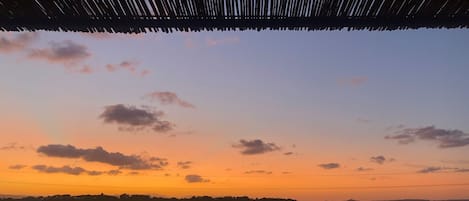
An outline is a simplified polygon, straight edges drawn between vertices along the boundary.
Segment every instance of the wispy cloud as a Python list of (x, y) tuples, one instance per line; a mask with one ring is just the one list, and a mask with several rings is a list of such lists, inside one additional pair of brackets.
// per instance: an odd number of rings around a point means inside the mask
[(355, 76), (357, 77), (343, 78), (339, 79), (338, 82), (341, 86), (348, 86), (355, 87), (360, 86), (364, 84), (368, 81), (368, 77), (362, 76)]
[(37, 152), (45, 155), (50, 157), (71, 158), (80, 158), (85, 161), (92, 162), (99, 162), (119, 167), (125, 169), (141, 170), (156, 169), (161, 169), (168, 164), (166, 160), (154, 157), (145, 160), (142, 156), (136, 155), (126, 155), (119, 152), (109, 152), (100, 147), (93, 148), (89, 149), (85, 149), (77, 148), (71, 145), (50, 144), (52, 145), (41, 146), (37, 150)]
[(189, 183), (199, 183), (210, 182), (210, 180), (206, 179), (205, 180), (202, 176), (195, 174), (189, 174), (191, 175), (186, 175), (185, 177), (185, 181)]
[(338, 163), (325, 163), (323, 164), (319, 164), (318, 166), (324, 169), (328, 170), (333, 169), (340, 168), (340, 164)]
[(0, 150), (25, 150), (26, 148), (25, 146), (19, 145), (16, 143), (9, 143), (5, 145), (1, 147), (0, 146)]
[(194, 163), (191, 161), (181, 161), (177, 163), (177, 166), (182, 169), (188, 169), (192, 167), (190, 166)]
[(429, 141), (436, 142), (440, 148), (450, 148), (461, 147), (469, 145), (469, 134), (464, 132), (460, 130), (439, 129), (432, 126), (426, 126), (428, 127), (416, 128), (405, 128), (400, 130), (396, 132), (396, 135), (385, 136), (385, 139), (393, 140), (397, 140), (401, 144), (409, 144), (417, 140)]
[(371, 171), (375, 169), (363, 167), (360, 167), (355, 170), (361, 172), (366, 171)]
[(19, 170), (24, 168), (28, 166), (20, 164), (19, 164), (15, 165), (12, 165), (7, 168), (14, 170)]
[(235, 44), (240, 42), (240, 38), (236, 36), (230, 36), (232, 37), (216, 38), (207, 38), (206, 41), (207, 46), (215, 46), (227, 44)]
[(430, 173), (448, 172), (464, 173), (469, 172), (469, 169), (467, 168), (460, 168), (442, 167), (434, 166), (430, 166), (428, 167), (427, 167), (417, 171), (417, 173), (425, 173), (423, 174)]
[(283, 153), (284, 155), (289, 156), (295, 154), (292, 152), (287, 152)]
[(121, 70), (125, 70), (135, 75), (142, 76), (142, 77), (147, 75), (151, 73), (150, 72), (148, 69), (140, 69), (140, 62), (133, 60), (124, 60), (119, 63), (115, 64), (107, 64), (105, 65), (105, 69), (109, 72), (115, 72)]
[(133, 106), (128, 106), (120, 104), (116, 105), (112, 105), (106, 106), (104, 112), (99, 117), (103, 119), (104, 123), (113, 123), (119, 125), (119, 130), (128, 131), (137, 131), (145, 129), (150, 129), (156, 132), (165, 132), (169, 131), (173, 129), (175, 125), (168, 121), (160, 120), (164, 114), (162, 111), (155, 111), (150, 108), (145, 106), (140, 108)]
[(268, 175), (272, 174), (272, 171), (260, 170), (252, 170), (244, 172), (244, 174), (266, 174)]
[(370, 157), (370, 161), (374, 163), (380, 164), (380, 165), (385, 163), (386, 162), (392, 162), (396, 160), (392, 158), (387, 158), (381, 155), (377, 155), (379, 156), (374, 156)]
[(247, 140), (241, 139), (238, 144), (233, 145), (234, 148), (238, 148), (242, 149), (240, 154), (246, 155), (250, 155), (261, 154), (280, 150), (280, 147), (273, 143), (266, 143), (259, 139), (251, 140)]
[(20, 51), (22, 51), (29, 47), (31, 44), (39, 38), (39, 34), (35, 32), (29, 32), (25, 33), (20, 33), (16, 34), (6, 33), (8, 34), (2, 33), (0, 36), (0, 53), (10, 53)]
[(66, 165), (61, 167), (57, 167), (44, 165), (36, 165), (31, 168), (38, 171), (38, 172), (45, 173), (62, 173), (72, 175), (79, 175), (86, 174), (92, 176), (96, 176), (105, 174), (112, 175), (117, 175), (121, 173), (121, 172), (117, 170), (105, 171), (90, 171), (85, 169), (81, 167), (73, 167)]
[(160, 104), (167, 105), (177, 105), (186, 108), (195, 108), (195, 106), (187, 101), (186, 101), (182, 99), (176, 94), (174, 92), (166, 91), (155, 91), (144, 96), (145, 99), (149, 99), (150, 100), (159, 102)]

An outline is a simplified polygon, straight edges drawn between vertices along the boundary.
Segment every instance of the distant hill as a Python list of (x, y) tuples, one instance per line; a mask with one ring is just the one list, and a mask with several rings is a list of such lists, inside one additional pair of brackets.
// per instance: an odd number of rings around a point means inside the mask
[(62, 195), (31, 197), (33, 196), (26, 197), (10, 196), (0, 197), (0, 201), (297, 201), (292, 199), (270, 198), (258, 198), (254, 199), (247, 197), (218, 197), (200, 196), (196, 196), (189, 198), (168, 198), (154, 197), (147, 195), (130, 195), (124, 194), (120, 196), (113, 196), (101, 194), (102, 195), (82, 195), (76, 196), (66, 195)]

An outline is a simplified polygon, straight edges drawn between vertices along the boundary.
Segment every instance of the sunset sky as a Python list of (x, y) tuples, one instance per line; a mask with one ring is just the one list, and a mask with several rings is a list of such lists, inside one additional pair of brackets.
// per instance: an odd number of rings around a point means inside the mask
[(380, 32), (354, 31), (283, 32), (279, 31), (247, 32), (214, 32), (128, 35), (45, 32), (29, 33), (14, 33), (0, 32), (0, 111), (0, 194), (17, 195), (83, 194), (102, 193), (116, 195), (124, 193), (182, 197), (197, 195), (223, 196), (280, 197), (302, 200), (343, 200), (351, 198), (366, 200), (410, 198), (444, 199), (469, 198), (469, 30), (428, 30)]

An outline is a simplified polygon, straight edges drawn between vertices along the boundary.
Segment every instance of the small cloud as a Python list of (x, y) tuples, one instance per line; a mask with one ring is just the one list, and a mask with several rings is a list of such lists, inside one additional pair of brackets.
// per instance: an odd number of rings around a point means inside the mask
[(281, 173), (283, 174), (291, 174), (291, 172), (285, 171), (283, 172)]
[(115, 72), (121, 70), (126, 70), (135, 75), (137, 75), (143, 77), (151, 73), (150, 72), (150, 71), (146, 69), (139, 70), (141, 69), (139, 68), (140, 62), (128, 60), (125, 60), (117, 64), (107, 64), (105, 65), (105, 69), (109, 72)]
[(238, 148), (242, 149), (241, 154), (246, 155), (250, 155), (261, 154), (280, 150), (280, 147), (273, 143), (265, 143), (261, 140), (259, 139), (251, 140), (247, 140), (241, 139), (238, 144), (233, 145), (234, 148)]
[(1, 147), (0, 146), (0, 150), (25, 150), (26, 148), (25, 146), (21, 146), (16, 143), (10, 143), (5, 145)]
[(261, 170), (252, 170), (244, 172), (244, 174), (265, 174), (269, 175), (273, 173), (271, 171)]
[(147, 107), (138, 108), (133, 106), (127, 106), (120, 104), (112, 105), (106, 106), (104, 112), (99, 116), (105, 121), (103, 122), (109, 124), (113, 123), (119, 125), (119, 130), (126, 131), (139, 131), (145, 129), (150, 129), (156, 132), (165, 132), (169, 131), (173, 129), (175, 125), (173, 123), (166, 121), (160, 119), (165, 114), (161, 111), (153, 111)]
[(0, 53), (11, 53), (13, 52), (25, 50), (32, 43), (38, 39), (39, 35), (38, 33), (34, 32), (25, 32), (27, 33), (9, 34), (1, 34), (0, 37)]
[(295, 153), (291, 152), (286, 152), (282, 154), (286, 155), (289, 156), (289, 155), (293, 155)]
[(71, 145), (65, 145), (53, 144), (51, 145), (42, 146), (37, 149), (37, 152), (45, 155), (50, 157), (71, 158), (80, 158), (85, 161), (92, 162), (99, 162), (119, 167), (125, 169), (141, 170), (150, 169), (161, 169), (168, 164), (166, 160), (161, 159), (157, 160), (153, 157), (147, 160), (140, 156), (136, 155), (126, 155), (119, 152), (109, 152), (100, 147), (89, 149), (83, 149), (77, 148)]
[(347, 86), (356, 87), (360, 86), (364, 84), (368, 81), (368, 78), (363, 76), (356, 76), (358, 77), (343, 78), (338, 80), (338, 83), (342, 86)]
[(206, 42), (207, 46), (215, 46), (229, 44), (235, 44), (240, 42), (240, 38), (236, 36), (231, 36), (233, 37), (218, 38), (220, 39), (211, 38), (207, 38)]
[(190, 166), (194, 163), (191, 161), (180, 161), (182, 162), (178, 162), (177, 165), (179, 168), (184, 169), (188, 169), (192, 167)]
[(67, 65), (73, 65), (78, 63), (88, 58), (92, 55), (88, 50), (86, 46), (78, 44), (70, 40), (66, 40), (61, 42), (49, 42), (50, 47), (41, 49), (32, 49), (29, 54), (28, 57), (32, 59), (36, 59), (43, 60), (47, 61), (51, 63), (61, 63)]
[(42, 165), (36, 165), (32, 167), (32, 168), (40, 172), (45, 173), (63, 173), (73, 175), (79, 175), (87, 172), (86, 170), (80, 167), (73, 167), (67, 166), (57, 167)]
[(122, 174), (122, 171), (118, 170), (111, 170), (106, 173), (109, 175), (113, 175), (113, 176), (117, 175)]
[(448, 168), (436, 167), (427, 167), (423, 169), (422, 169), (416, 172), (419, 173), (433, 173), (442, 171), (447, 169)]
[(323, 164), (319, 164), (318, 166), (324, 169), (331, 170), (329, 169), (333, 169), (340, 168), (340, 164), (338, 163), (327, 163)]
[(380, 164), (380, 165), (386, 162), (391, 162), (396, 160), (392, 158), (387, 158), (381, 155), (377, 156), (374, 156), (370, 157), (370, 161), (374, 163)]
[(16, 165), (12, 165), (7, 168), (14, 170), (19, 170), (24, 168), (28, 166), (24, 165), (18, 164)]
[(385, 136), (385, 139), (393, 140), (397, 140), (401, 144), (409, 144), (417, 140), (428, 141), (436, 142), (440, 148), (452, 148), (461, 147), (469, 145), (469, 134), (457, 129), (453, 130), (445, 129), (439, 129), (432, 126), (417, 128), (407, 128), (396, 131), (397, 135)]
[(192, 104), (182, 99), (176, 94), (172, 92), (166, 91), (161, 91), (163, 92), (155, 91), (157, 92), (153, 92), (144, 96), (144, 98), (148, 99), (152, 101), (156, 101), (164, 105), (177, 105), (186, 108), (194, 108), (196, 107)]
[(186, 175), (185, 178), (186, 182), (191, 183), (200, 183), (209, 182), (210, 180), (202, 178), (200, 175), (192, 174), (190, 175)]
[(360, 167), (355, 170), (361, 172), (367, 171), (371, 171), (375, 169), (370, 168)]

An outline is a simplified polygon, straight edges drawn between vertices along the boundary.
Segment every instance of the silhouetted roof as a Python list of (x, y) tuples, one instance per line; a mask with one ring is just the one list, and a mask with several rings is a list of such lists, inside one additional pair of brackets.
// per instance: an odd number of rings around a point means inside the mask
[(0, 30), (7, 31), (38, 30), (99, 32), (156, 32), (216, 30), (262, 30), (266, 29), (283, 30), (330, 30), (346, 28), (350, 29), (385, 30), (425, 28), (469, 28), (469, 0), (0, 0)]

